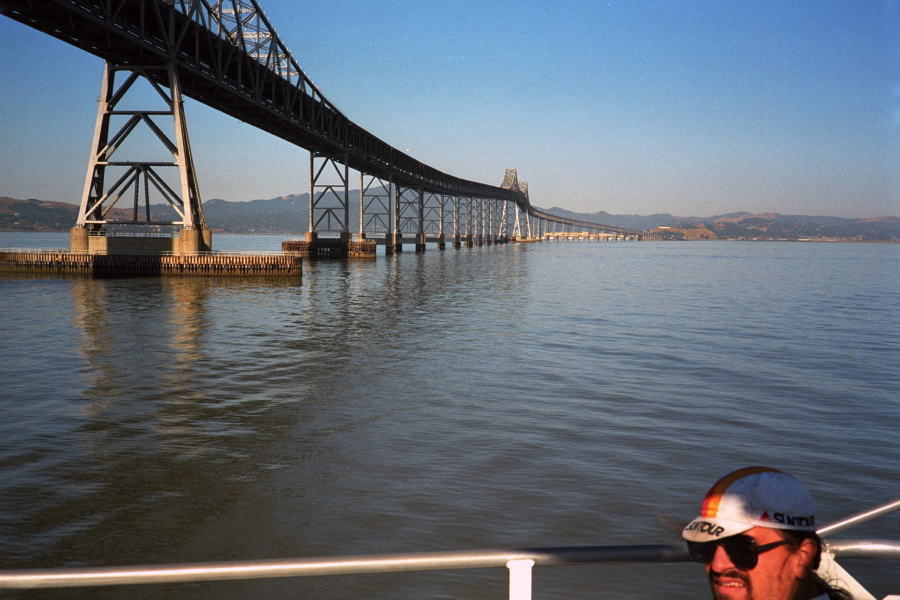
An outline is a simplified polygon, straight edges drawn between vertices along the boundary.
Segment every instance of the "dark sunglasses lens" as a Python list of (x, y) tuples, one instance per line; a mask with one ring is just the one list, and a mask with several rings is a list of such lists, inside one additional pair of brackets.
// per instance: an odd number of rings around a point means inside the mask
[(706, 564), (710, 563), (712, 560), (719, 542), (696, 542), (688, 541), (687, 544), (689, 554), (692, 560), (699, 563)]
[(750, 538), (743, 535), (737, 535), (724, 539), (722, 542), (723, 547), (734, 565), (738, 568), (744, 570), (748, 570), (753, 568), (757, 565), (758, 559), (757, 544)]
[(746, 536), (738, 535), (711, 542), (687, 542), (688, 552), (693, 561), (708, 565), (713, 560), (717, 547), (721, 544), (734, 566), (740, 569), (749, 570), (756, 566), (758, 558), (756, 544)]

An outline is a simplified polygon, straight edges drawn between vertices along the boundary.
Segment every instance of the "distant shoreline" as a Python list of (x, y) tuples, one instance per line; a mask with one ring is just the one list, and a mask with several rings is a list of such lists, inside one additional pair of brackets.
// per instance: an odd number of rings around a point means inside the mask
[[(681, 240), (797, 241), (900, 242), (900, 217), (887, 216), (869, 219), (765, 213), (755, 214), (741, 212), (705, 217), (681, 217), (669, 214), (641, 215), (615, 215), (604, 212), (577, 213), (557, 207), (542, 210), (555, 216), (604, 225), (654, 233)], [(244, 202), (212, 200), (203, 203), (204, 217), (214, 234), (304, 236), (309, 222), (308, 194)], [(0, 196), (0, 231), (24, 233), (66, 233), (75, 225), (79, 208), (76, 204), (29, 199), (25, 201)], [(153, 205), (154, 219), (162, 221), (178, 220), (174, 210), (164, 205)], [(123, 221), (130, 220), (132, 216), (130, 209), (112, 208), (110, 218)], [(359, 211), (351, 211), (349, 230), (356, 233), (359, 229)], [(154, 228), (151, 221), (144, 228)]]

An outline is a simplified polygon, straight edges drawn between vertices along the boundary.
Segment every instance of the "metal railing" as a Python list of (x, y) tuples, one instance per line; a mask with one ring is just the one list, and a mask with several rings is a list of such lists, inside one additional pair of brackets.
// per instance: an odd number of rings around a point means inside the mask
[(522, 588), (526, 578), (530, 583), (532, 566), (590, 564), (686, 562), (690, 559), (683, 544), (665, 545), (613, 546), (477, 550), (314, 558), (175, 564), (152, 566), (86, 568), (9, 571), (0, 571), (0, 588), (39, 588), (113, 585), (144, 583), (165, 583), (310, 576), (488, 568), (506, 567), (510, 569), (511, 582)]
[[(164, 232), (155, 231), (137, 232), (99, 230), (88, 230), (88, 237), (95, 237), (120, 238), (176, 238), (180, 236), (180, 231)], [(116, 225), (131, 224), (128, 222), (116, 223), (114, 222), (109, 222), (108, 225)], [(142, 225), (145, 222), (135, 222)]]
[(0, 253), (68, 253), (71, 251), (67, 248), (60, 248), (40, 247), (36, 248), (20, 247), (11, 247), (7, 248), (0, 248)]
[[(52, 588), (211, 581), (333, 575), (489, 568), (507, 568), (509, 572), (509, 600), (531, 600), (532, 567), (540, 566), (563, 565), (690, 562), (684, 544), (658, 544), (479, 550), (335, 557), (195, 563), (137, 566), (15, 570), (0, 571), (0, 589)], [(868, 540), (827, 542), (825, 550), (829, 557), (858, 557), (900, 559), (900, 542)], [(819, 530), (820, 535), (828, 535), (900, 508), (898, 501), (832, 524)], [(858, 590), (854, 594), (854, 598), (873, 598), (845, 573)]]
[(68, 248), (37, 248), (12, 247), (8, 248), (0, 248), (0, 253), (52, 253), (82, 255), (112, 255), (121, 254), (147, 256), (241, 256), (281, 256), (288, 253), (280, 250), (260, 251), (223, 251), (217, 250), (189, 252), (161, 251), (132, 251), (120, 253), (112, 253), (96, 250), (72, 251)]

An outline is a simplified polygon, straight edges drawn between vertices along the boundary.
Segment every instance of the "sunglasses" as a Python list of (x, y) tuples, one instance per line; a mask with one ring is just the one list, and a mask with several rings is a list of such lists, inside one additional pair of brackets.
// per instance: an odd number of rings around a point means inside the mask
[(763, 553), (788, 543), (787, 539), (762, 545), (758, 545), (755, 540), (746, 535), (734, 535), (719, 540), (707, 542), (687, 542), (688, 551), (692, 560), (704, 564), (711, 563), (719, 545), (723, 547), (727, 555), (735, 567), (742, 570), (750, 570), (757, 566), (759, 554)]

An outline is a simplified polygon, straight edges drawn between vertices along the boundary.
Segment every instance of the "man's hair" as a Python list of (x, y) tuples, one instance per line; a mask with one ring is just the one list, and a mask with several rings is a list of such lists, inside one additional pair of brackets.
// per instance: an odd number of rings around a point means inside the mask
[(799, 588), (800, 598), (805, 599), (812, 598), (826, 593), (830, 600), (853, 600), (852, 594), (845, 590), (825, 581), (816, 571), (820, 563), (823, 546), (821, 538), (814, 532), (778, 529), (780, 533), (787, 542), (792, 551), (796, 551), (806, 539), (812, 540), (817, 547), (810, 568), (807, 579)]

